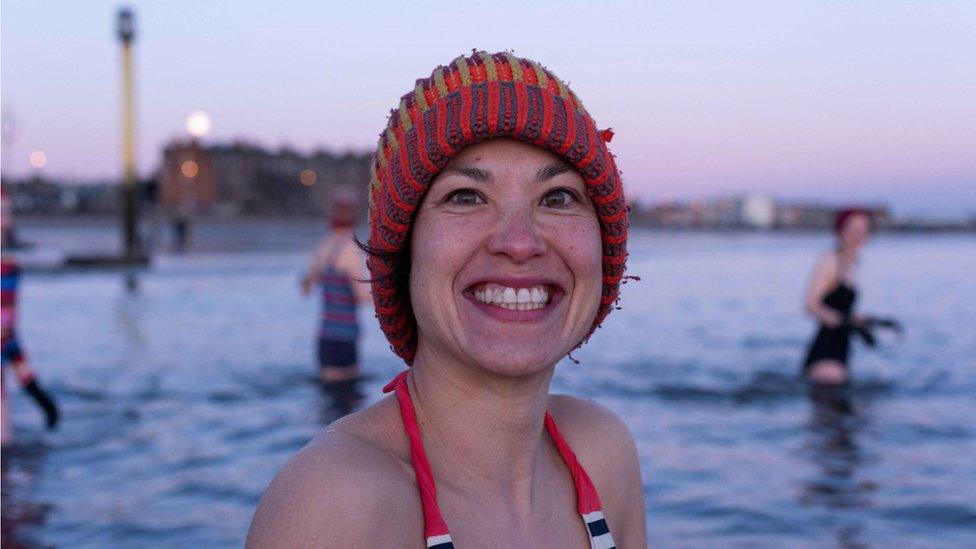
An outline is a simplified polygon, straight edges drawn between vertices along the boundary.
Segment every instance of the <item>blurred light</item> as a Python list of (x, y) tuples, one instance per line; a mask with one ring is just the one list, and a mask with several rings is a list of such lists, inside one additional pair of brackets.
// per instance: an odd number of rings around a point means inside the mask
[(32, 167), (39, 169), (45, 167), (47, 162), (47, 158), (44, 152), (40, 150), (34, 150), (29, 156), (29, 162)]
[(186, 120), (186, 128), (190, 135), (196, 138), (201, 138), (208, 134), (211, 128), (211, 120), (208, 114), (202, 111), (195, 111), (188, 116)]
[(199, 166), (195, 161), (191, 160), (185, 160), (181, 165), (181, 172), (184, 177), (193, 179), (198, 173), (199, 171)]
[(305, 169), (300, 173), (299, 178), (301, 184), (306, 186), (310, 186), (314, 185), (317, 180), (317, 175), (313, 170), (309, 169)]

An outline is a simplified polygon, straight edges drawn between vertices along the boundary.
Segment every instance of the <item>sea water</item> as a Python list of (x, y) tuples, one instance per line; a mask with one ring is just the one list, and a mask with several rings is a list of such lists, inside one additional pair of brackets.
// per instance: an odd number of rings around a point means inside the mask
[[(859, 311), (897, 317), (907, 329), (902, 338), (884, 332), (875, 351), (855, 343), (852, 360), (854, 383), (844, 404), (812, 402), (796, 374), (815, 325), (802, 314), (802, 299), (813, 262), (832, 245), (828, 234), (693, 233), (633, 231), (629, 272), (642, 278), (625, 284), (620, 305), (588, 344), (558, 366), (552, 390), (593, 399), (621, 415), (635, 436), (642, 466), (650, 545), (661, 547), (933, 547), (972, 546), (976, 531), (976, 239), (969, 235), (880, 235), (865, 249), (859, 275)], [(264, 223), (213, 224), (196, 228), (187, 254), (174, 254), (160, 238), (153, 267), (138, 273), (138, 291), (128, 292), (120, 272), (26, 272), (22, 283), (19, 331), (40, 378), (61, 405), (63, 421), (57, 432), (43, 432), (39, 413), (8, 376), (16, 433), (15, 443), (3, 451), (3, 544), (38, 546), (240, 546), (263, 489), (283, 463), (338, 414), (334, 401), (316, 387), (313, 349), (319, 303), (300, 296), (298, 282), (320, 230), (316, 224)], [(22, 239), (74, 251), (114, 245), (117, 229), (110, 223), (57, 226), (35, 220), (21, 228)], [(362, 359), (370, 378), (363, 387), (367, 403), (381, 399), (380, 387), (404, 366), (391, 354), (371, 312), (363, 309)]]

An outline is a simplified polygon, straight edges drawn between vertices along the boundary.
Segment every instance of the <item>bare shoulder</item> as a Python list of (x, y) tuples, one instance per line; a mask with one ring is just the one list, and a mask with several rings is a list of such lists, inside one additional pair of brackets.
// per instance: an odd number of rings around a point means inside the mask
[(360, 274), (365, 264), (365, 254), (351, 237), (345, 239), (339, 255), (338, 260), (345, 268), (357, 276)]
[(646, 532), (644, 506), (643, 484), (637, 448), (634, 439), (625, 423), (615, 414), (603, 406), (588, 400), (566, 395), (551, 395), (549, 402), (549, 410), (560, 431), (591, 478), (603, 503), (605, 514), (613, 532), (615, 540), (620, 547), (644, 547)]
[[(248, 533), (247, 547), (395, 546), (410, 534), (422, 539), (422, 533), (412, 533), (410, 528), (419, 528), (422, 523), (419, 501), (408, 461), (409, 455), (401, 448), (407, 444), (393, 428), (395, 405), (387, 399), (367, 409), (334, 422), (322, 431), (281, 469), (262, 497)], [(376, 523), (384, 523), (384, 528), (375, 528)]]
[(832, 275), (838, 273), (839, 264), (837, 254), (833, 252), (824, 252), (819, 258), (816, 264), (815, 269), (817, 272), (823, 275)]
[[(613, 462), (622, 457), (636, 456), (636, 446), (628, 428), (618, 416), (605, 407), (592, 401), (567, 395), (550, 395), (549, 409), (561, 433), (587, 468), (595, 471), (605, 467), (610, 471), (615, 469)], [(583, 459), (592, 457), (592, 466)]]
[(331, 244), (334, 238), (331, 234), (321, 239), (316, 247), (315, 252), (316, 255), (322, 256), (326, 255), (332, 244)]

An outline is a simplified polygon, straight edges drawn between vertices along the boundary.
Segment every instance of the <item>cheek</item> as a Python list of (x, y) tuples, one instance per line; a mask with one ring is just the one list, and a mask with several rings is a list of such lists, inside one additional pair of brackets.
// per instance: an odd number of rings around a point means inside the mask
[(447, 252), (437, 231), (428, 230), (428, 226), (418, 220), (411, 241), (411, 268), (409, 282), (411, 300), (415, 309), (422, 307), (428, 302), (425, 297), (432, 287), (436, 287), (436, 281), (439, 277), (438, 268), (444, 264), (442, 256)]
[(573, 272), (577, 290), (588, 299), (598, 302), (602, 287), (602, 246), (598, 222), (594, 219), (582, 219), (565, 227), (561, 232), (560, 239), (567, 263)]
[[(440, 218), (430, 215), (418, 215), (411, 240), (411, 267), (409, 288), (414, 309), (429, 307), (433, 305), (446, 303), (446, 298), (453, 290), (453, 282), (457, 274), (466, 262), (465, 251), (469, 248), (463, 241), (463, 236), (471, 233), (448, 218)], [(429, 299), (434, 296), (441, 299)]]

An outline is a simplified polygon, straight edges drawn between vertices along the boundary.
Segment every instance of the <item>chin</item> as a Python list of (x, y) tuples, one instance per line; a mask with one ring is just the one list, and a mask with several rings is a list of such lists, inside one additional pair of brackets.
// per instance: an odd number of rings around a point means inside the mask
[(476, 344), (468, 347), (468, 356), (472, 363), (484, 370), (492, 374), (503, 377), (523, 377), (532, 376), (546, 371), (552, 368), (568, 351), (561, 348), (557, 349), (545, 344), (541, 345), (537, 342), (530, 343), (512, 342), (492, 345)]

